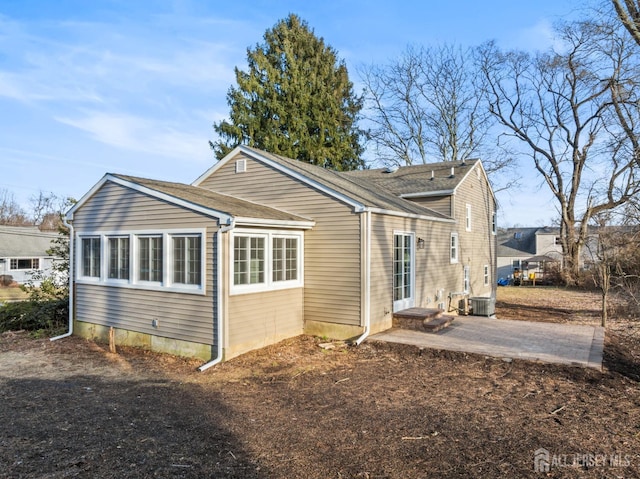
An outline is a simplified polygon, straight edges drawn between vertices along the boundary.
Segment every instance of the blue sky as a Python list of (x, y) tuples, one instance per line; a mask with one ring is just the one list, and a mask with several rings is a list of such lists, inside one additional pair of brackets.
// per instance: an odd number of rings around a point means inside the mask
[[(464, 0), (456, 2), (367, 0), (279, 1), (132, 1), (3, 0), (0, 4), (0, 190), (9, 190), (22, 205), (41, 190), (80, 199), (107, 171), (189, 183), (216, 162), (207, 142), (214, 139), (212, 124), (227, 116), (226, 92), (234, 82), (234, 67), (246, 68), (246, 49), (262, 41), (264, 31), (292, 12), (302, 17), (346, 62), (357, 91), (361, 89), (355, 68), (364, 64), (384, 64), (402, 52), (409, 43), (424, 46), (451, 43), (468, 46), (494, 39), (504, 48), (538, 49), (550, 45), (552, 23), (575, 13), (582, 3), (575, 0), (541, 0), (530, 2)], [(531, 165), (523, 165), (523, 186), (516, 192), (499, 195), (501, 225), (541, 225), (550, 222), (555, 211), (547, 193), (531, 171)]]

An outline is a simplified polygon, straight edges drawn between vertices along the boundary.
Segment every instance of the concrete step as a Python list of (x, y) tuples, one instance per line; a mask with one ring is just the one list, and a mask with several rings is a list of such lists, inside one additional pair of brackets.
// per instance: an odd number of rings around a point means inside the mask
[(438, 331), (448, 326), (453, 320), (453, 316), (443, 316), (443, 311), (439, 309), (419, 308), (411, 308), (404, 310), (393, 313), (393, 326), (394, 328), (434, 332)]
[(455, 318), (454, 316), (446, 316), (442, 315), (429, 321), (424, 320), (423, 325), (423, 329), (428, 332), (434, 333), (439, 331), (447, 327), (452, 323)]

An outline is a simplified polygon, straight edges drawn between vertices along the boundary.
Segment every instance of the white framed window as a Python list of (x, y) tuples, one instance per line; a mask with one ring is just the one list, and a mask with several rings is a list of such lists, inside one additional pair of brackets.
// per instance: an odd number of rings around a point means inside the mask
[(38, 270), (40, 267), (40, 258), (10, 258), (9, 265), (9, 270)]
[(237, 229), (232, 232), (231, 265), (231, 294), (239, 294), (288, 288), (301, 287), (303, 283), (302, 254), (303, 232), (293, 232)]
[(458, 234), (454, 232), (455, 233), (451, 233), (450, 240), (450, 263), (455, 264), (453, 263), (458, 263), (459, 249), (458, 238)]
[(237, 286), (246, 285), (265, 284), (266, 280), (265, 275), (265, 263), (267, 235), (234, 235), (234, 258), (233, 265), (234, 277), (233, 284)]
[(151, 236), (138, 236), (138, 247), (137, 280), (144, 281), (159, 283), (163, 282), (163, 239), (162, 235), (155, 235)]
[(466, 231), (471, 231), (472, 227), (472, 217), (471, 219), (472, 212), (472, 208), (470, 204), (466, 204), (465, 213), (465, 225)]
[(119, 287), (204, 294), (206, 281), (205, 274), (206, 255), (205, 240), (207, 231), (203, 228), (188, 228), (183, 230), (142, 230), (110, 232), (95, 231), (77, 234), (79, 246), (76, 256), (76, 272), (79, 283), (102, 283), (115, 285)]
[(489, 267), (488, 265), (484, 265), (484, 284), (485, 286), (489, 285), (490, 278), (489, 271)]
[(272, 242), (272, 282), (293, 281), (297, 281), (298, 277), (298, 260), (299, 238), (296, 236), (292, 237), (274, 236)]
[(202, 273), (202, 243), (200, 235), (171, 235), (172, 251), (172, 267), (173, 271), (172, 280), (172, 284), (191, 285), (200, 285)]
[(125, 280), (129, 280), (130, 274), (130, 241), (129, 236), (119, 236), (115, 237), (107, 237), (107, 253), (108, 275), (108, 279)]
[(463, 271), (463, 291), (467, 294), (470, 290), (470, 267), (468, 266), (464, 266)]
[(101, 237), (82, 237), (80, 241), (80, 249), (81, 255), (79, 276), (89, 278), (101, 278)]

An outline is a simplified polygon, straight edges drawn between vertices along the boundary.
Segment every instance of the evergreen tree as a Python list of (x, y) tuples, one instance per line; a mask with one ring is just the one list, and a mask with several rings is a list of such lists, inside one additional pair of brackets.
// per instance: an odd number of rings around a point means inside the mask
[(316, 37), (305, 21), (292, 14), (265, 32), (264, 43), (247, 50), (249, 72), (235, 69), (237, 87), (231, 87), (227, 95), (227, 101), (230, 107), (230, 119), (213, 125), (220, 139), (210, 144), (219, 160), (236, 146), (243, 144), (338, 171), (357, 169), (363, 166), (361, 140), (363, 133), (356, 125), (362, 105), (362, 97), (355, 96), (344, 61), (338, 61), (335, 50), (325, 44), (322, 38)]

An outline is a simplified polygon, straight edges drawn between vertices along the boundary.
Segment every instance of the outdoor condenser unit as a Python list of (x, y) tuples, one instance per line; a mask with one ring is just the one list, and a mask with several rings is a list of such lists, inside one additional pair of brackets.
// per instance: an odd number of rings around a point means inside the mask
[(473, 311), (473, 315), (480, 316), (491, 316), (495, 314), (495, 302), (494, 298), (486, 297), (470, 297), (471, 307)]

